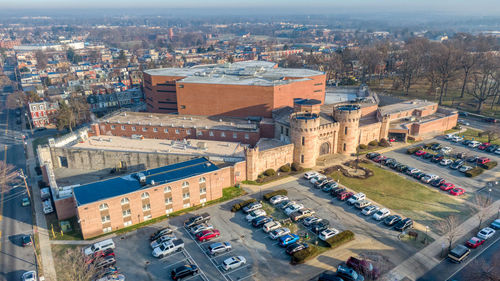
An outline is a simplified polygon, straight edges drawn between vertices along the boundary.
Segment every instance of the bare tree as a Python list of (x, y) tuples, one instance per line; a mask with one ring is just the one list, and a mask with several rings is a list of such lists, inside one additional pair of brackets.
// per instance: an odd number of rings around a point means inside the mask
[(423, 65), (423, 55), (425, 50), (429, 49), (429, 44), (428, 40), (419, 38), (417, 39), (413, 39), (407, 43), (404, 49), (400, 53), (398, 58), (400, 62), (399, 66), (396, 69), (397, 76), (401, 83), (407, 96), (410, 88), (420, 76)]
[(470, 280), (493, 281), (500, 281), (500, 252), (496, 252), (493, 256), (489, 261), (485, 259), (476, 259), (471, 262), (467, 270), (464, 271), (464, 273), (466, 280)]
[(35, 57), (37, 61), (37, 68), (40, 70), (42, 70), (46, 68), (48, 61), (47, 55), (44, 52), (40, 50), (39, 50), (35, 52)]
[(377, 74), (378, 67), (379, 67), (383, 60), (383, 55), (377, 48), (373, 47), (369, 47), (361, 50), (360, 58), (360, 62), (363, 68), (363, 77), (364, 79), (365, 75), (369, 75), (368, 80), (371, 80), (371, 78), (373, 74)]
[(448, 250), (450, 250), (453, 243), (458, 236), (460, 236), (460, 232), (458, 228), (459, 224), (459, 220), (456, 216), (452, 215), (453, 216), (449, 216), (444, 219), (437, 221), (435, 225), (436, 229), (445, 237), (449, 244)]
[(487, 216), (487, 211), (490, 206), (492, 203), (491, 197), (478, 194), (476, 194), (473, 202), (477, 211), (477, 215), (479, 222), (478, 229), (480, 229), (484, 220)]
[(500, 63), (500, 58), (490, 55), (485, 54), (481, 56), (481, 58), (478, 69), (473, 72), (472, 79), (472, 87), (466, 91), (471, 95), (477, 103), (476, 112), (481, 113), (483, 105), (489, 98), (496, 97), (498, 94), (500, 83), (500, 77), (498, 74), (498, 70)]
[(68, 128), (71, 132), (73, 129), (76, 125), (76, 115), (75, 113), (69, 105), (64, 101), (63, 101), (59, 103), (59, 109), (56, 116), (56, 124), (58, 129), (61, 130), (65, 128)]
[(81, 251), (77, 249), (68, 249), (64, 254), (64, 258), (58, 260), (58, 267), (62, 269), (58, 273), (58, 280), (88, 281), (94, 280), (99, 278), (103, 276), (101, 269), (97, 265), (103, 259), (98, 257), (91, 262), (88, 257), (85, 257)]
[(470, 73), (476, 65), (478, 56), (476, 54), (468, 52), (465, 50), (460, 50), (460, 52), (458, 55), (458, 59), (459, 65), (461, 68), (463, 72), (463, 76), (460, 99), (461, 97), (463, 99), (466, 88)]
[(15, 91), (15, 92), (7, 96), (7, 107), (11, 109), (15, 109), (24, 106), (28, 101), (28, 96), (22, 91)]
[(457, 53), (453, 47), (441, 44), (435, 49), (435, 53), (431, 54), (432, 64), (431, 64), (437, 75), (437, 79), (440, 90), (439, 99), (438, 105), (442, 105), (443, 96), (446, 96), (448, 87), (448, 83), (453, 79), (455, 74), (458, 69)]
[(13, 183), (15, 183), (19, 181), (18, 174), (16, 167), (12, 165), (2, 161), (0, 161), (0, 193), (5, 193), (9, 192), (11, 188)]

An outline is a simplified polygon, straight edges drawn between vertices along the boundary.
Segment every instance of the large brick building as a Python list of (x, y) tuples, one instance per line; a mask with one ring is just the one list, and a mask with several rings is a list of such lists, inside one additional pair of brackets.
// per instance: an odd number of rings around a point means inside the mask
[(259, 61), (245, 61), (226, 65), (199, 66), (190, 68), (170, 68), (146, 70), (144, 74), (144, 89), (148, 111), (155, 113), (176, 113), (184, 115), (224, 116), (245, 117), (252, 116), (271, 117), (273, 110), (286, 106), (293, 106), (293, 98), (317, 99), (324, 103), (325, 89), (325, 76), (323, 72), (305, 69), (294, 69), (278, 68), (275, 63)]

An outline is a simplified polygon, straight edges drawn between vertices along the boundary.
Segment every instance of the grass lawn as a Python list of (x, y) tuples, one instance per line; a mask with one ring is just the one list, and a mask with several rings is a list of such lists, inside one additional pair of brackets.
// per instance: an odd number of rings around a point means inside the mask
[[(479, 135), (480, 131), (475, 130), (471, 129), (467, 129), (465, 132), (459, 133), (457, 134), (464, 137), (466, 139), (473, 139), (480, 142), (488, 142), (488, 137), (485, 133), (485, 135), (480, 137)], [(497, 139), (490, 142), (493, 144), (495, 144), (500, 145), (500, 139)]]
[(61, 273), (65, 270), (68, 268), (64, 268), (64, 264), (57, 261), (61, 261), (65, 256), (67, 252), (67, 250), (80, 248), (79, 246), (75, 245), (71, 245), (53, 244), (52, 246), (51, 244), (52, 253), (55, 263), (54, 262), (56, 274), (57, 276), (61, 276), (60, 272)]
[(340, 183), (356, 191), (365, 193), (369, 199), (390, 209), (406, 217), (410, 217), (422, 225), (427, 225), (432, 228), (436, 220), (442, 218), (452, 215), (457, 215), (462, 220), (471, 214), (471, 209), (461, 202), (443, 193), (423, 185), (407, 179), (393, 172), (382, 169), (372, 164), (361, 164), (361, 166), (374, 170), (374, 176), (364, 179), (347, 178), (337, 171), (330, 175), (336, 180), (340, 179)]

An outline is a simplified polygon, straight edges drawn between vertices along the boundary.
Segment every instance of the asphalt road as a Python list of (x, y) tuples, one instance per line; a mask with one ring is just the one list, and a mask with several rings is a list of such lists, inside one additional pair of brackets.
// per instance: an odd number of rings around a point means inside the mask
[[(32, 222), (31, 207), (21, 207), (21, 199), (26, 196), (24, 185), (19, 184), (1, 196), (0, 215), (1, 213), (0, 226), (0, 280), (19, 280), (24, 272), (31, 270), (35, 270), (35, 257), (32, 247), (22, 247), (20, 240), (22, 234), (28, 234), (32, 233)], [(22, 137), (21, 125), (16, 124), (16, 117), (14, 112), (8, 110), (4, 107), (6, 96), (0, 96), (0, 104), (1, 108), (0, 113), (0, 160), (4, 161), (17, 167), (25, 169), (25, 158)]]

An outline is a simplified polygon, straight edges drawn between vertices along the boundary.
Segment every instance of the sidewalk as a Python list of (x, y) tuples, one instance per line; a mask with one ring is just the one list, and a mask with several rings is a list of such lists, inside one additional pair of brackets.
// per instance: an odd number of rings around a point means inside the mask
[[(448, 243), (446, 237), (442, 236), (414, 255), (391, 270), (382, 280), (392, 281), (399, 280), (403, 280), (405, 277), (411, 280), (416, 280), (441, 262), (441, 258), (440, 257), (443, 247), (447, 247)], [(461, 237), (457, 237), (454, 241), (458, 241), (470, 231), (477, 228), (479, 221), (476, 214), (461, 224), (458, 228), (458, 231), (463, 235)], [(482, 221), (486, 221), (497, 215), (500, 205), (500, 200), (495, 201), (487, 211), (487, 219)]]
[(43, 276), (46, 281), (56, 281), (56, 275), (49, 234), (45, 217), (42, 209), (42, 205), (39, 187), (35, 170), (36, 162), (32, 145), (32, 140), (31, 138), (27, 140), (26, 151), (28, 157), (26, 163), (28, 185), (32, 187), (32, 195), (36, 221), (36, 226), (34, 231), (38, 233), (39, 239), (41, 266), (43, 269)]

